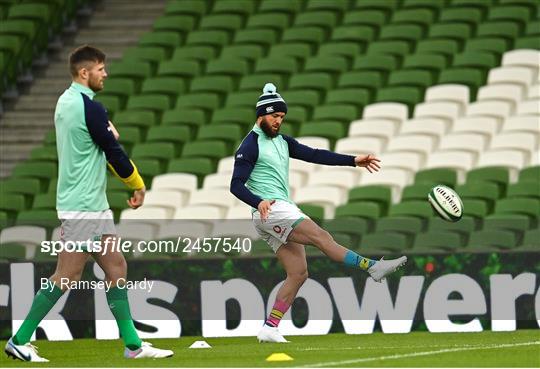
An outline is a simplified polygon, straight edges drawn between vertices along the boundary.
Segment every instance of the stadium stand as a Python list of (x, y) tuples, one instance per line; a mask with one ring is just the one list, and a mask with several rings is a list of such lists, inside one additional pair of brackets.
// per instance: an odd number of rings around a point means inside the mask
[[(372, 152), (382, 158), (383, 170), (375, 175), (352, 168), (331, 168), (291, 161), (291, 187), (294, 200), (338, 238), (364, 253), (391, 252), (526, 250), (539, 247), (537, 235), (540, 224), (539, 97), (540, 40), (538, 28), (540, 4), (526, 1), (477, 1), (445, 0), (428, 2), (402, 1), (273, 1), (189, 1), (169, 0), (151, 28), (110, 67), (110, 77), (98, 99), (106, 106), (121, 134), (121, 142), (132, 155), (151, 190), (141, 212), (121, 211), (128, 192), (111, 178), (108, 197), (121, 229), (130, 227), (124, 220), (136, 218), (144, 225), (150, 224), (155, 235), (170, 236), (154, 219), (249, 218), (249, 209), (227, 192), (234, 152), (254, 121), (254, 104), (265, 81), (275, 82), (290, 108), (281, 132), (291, 134), (306, 144), (345, 153)], [(10, 227), (1, 232), (10, 232), (28, 212), (52, 210), (55, 172), (54, 134), (49, 133), (42, 148), (33, 150), (29, 161), (17, 165), (10, 177), (3, 181), (0, 216)], [(446, 224), (437, 219), (425, 198), (429, 189), (440, 182), (456, 189), (464, 199), (465, 216), (458, 224)], [(16, 60), (22, 64), (30, 62), (22, 47)], [(10, 71), (4, 78), (14, 78)], [(198, 221), (209, 228), (211, 223)]]

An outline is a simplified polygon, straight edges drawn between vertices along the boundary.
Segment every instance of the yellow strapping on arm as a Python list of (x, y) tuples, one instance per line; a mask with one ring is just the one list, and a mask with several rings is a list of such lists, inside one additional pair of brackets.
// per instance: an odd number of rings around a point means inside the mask
[(143, 180), (139, 173), (137, 168), (131, 159), (130, 161), (134, 169), (132, 174), (129, 177), (125, 178), (120, 177), (113, 167), (108, 162), (107, 164), (112, 173), (117, 177), (132, 190), (139, 190), (146, 186), (145, 185)]

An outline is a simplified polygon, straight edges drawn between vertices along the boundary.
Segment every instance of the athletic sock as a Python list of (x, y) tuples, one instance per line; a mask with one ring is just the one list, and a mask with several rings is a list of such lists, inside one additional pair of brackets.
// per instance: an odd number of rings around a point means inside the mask
[[(51, 282), (47, 285), (50, 287), (40, 289), (35, 296), (30, 309), (29, 313), (17, 332), (12, 339), (13, 343), (17, 345), (23, 345), (29, 342), (34, 332), (39, 324), (56, 303), (63, 293), (62, 290)], [(51, 283), (53, 287), (51, 292)]]
[(289, 309), (290, 305), (284, 301), (277, 299), (276, 300), (273, 307), (273, 308), (266, 321), (265, 324), (271, 327), (277, 327), (287, 310)]
[(137, 333), (131, 316), (127, 294), (127, 289), (124, 288), (112, 287), (106, 294), (109, 307), (115, 318), (122, 338), (126, 347), (133, 351), (141, 347), (142, 342)]
[(344, 259), (344, 263), (349, 266), (359, 268), (363, 270), (367, 270), (373, 265), (377, 262), (376, 261), (368, 258), (366, 258), (354, 252), (355, 251), (348, 250), (346, 254)]

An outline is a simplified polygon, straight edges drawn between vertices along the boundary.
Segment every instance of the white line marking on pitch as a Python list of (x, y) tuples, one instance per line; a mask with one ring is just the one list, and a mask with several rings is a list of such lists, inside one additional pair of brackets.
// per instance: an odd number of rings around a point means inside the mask
[(385, 356), (361, 358), (357, 359), (339, 361), (318, 363), (301, 366), (298, 367), (313, 367), (336, 366), (340, 366), (350, 364), (374, 361), (398, 359), (405, 358), (440, 354), (444, 353), (465, 351), (476, 350), (495, 349), (512, 347), (536, 345), (540, 345), (540, 341), (530, 341), (532, 342), (527, 342), (511, 344), (504, 344), (469, 347), (461, 347), (437, 350), (433, 351), (428, 351), (404, 354), (398, 354)]

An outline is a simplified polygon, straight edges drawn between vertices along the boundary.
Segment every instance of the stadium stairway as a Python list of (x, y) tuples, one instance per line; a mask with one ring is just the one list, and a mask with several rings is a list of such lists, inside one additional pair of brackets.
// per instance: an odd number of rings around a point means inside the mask
[(142, 34), (150, 29), (155, 19), (162, 14), (166, 0), (155, 0), (150, 2), (143, 0), (106, 0), (101, 3), (91, 17), (87, 27), (79, 30), (72, 41), (64, 46), (44, 71), (43, 75), (36, 78), (30, 89), (28, 94), (23, 95), (18, 99), (13, 108), (0, 117), (0, 178), (8, 177), (16, 164), (28, 158), (32, 149), (42, 144), (46, 133), (53, 127), (53, 116), (57, 98), (69, 84), (69, 77), (66, 60), (70, 52), (75, 46), (87, 43), (100, 48), (106, 53), (109, 61), (119, 59), (125, 49), (137, 43)]

